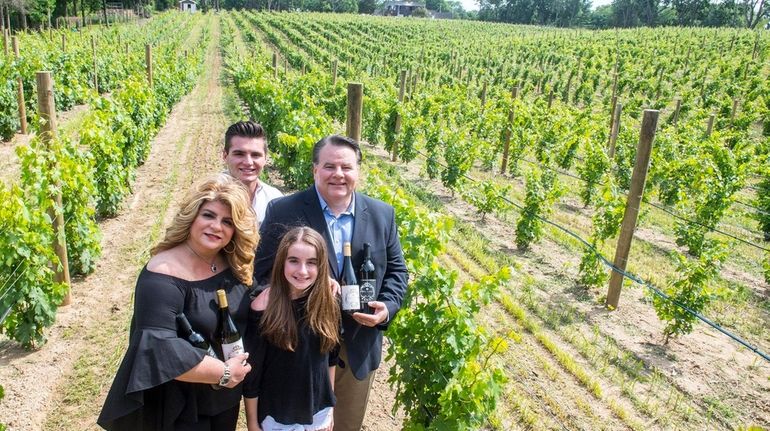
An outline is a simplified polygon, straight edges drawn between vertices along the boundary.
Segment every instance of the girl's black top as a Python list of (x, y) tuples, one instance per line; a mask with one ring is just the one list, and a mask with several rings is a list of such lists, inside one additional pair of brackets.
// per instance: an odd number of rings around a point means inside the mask
[(250, 352), (249, 360), (253, 369), (245, 379), (244, 398), (258, 398), (258, 419), (260, 424), (268, 416), (283, 424), (312, 424), (314, 414), (328, 407), (333, 407), (336, 403), (329, 375), (329, 367), (337, 364), (338, 356), (338, 348), (328, 353), (321, 353), (321, 339), (310, 327), (307, 321), (307, 296), (292, 301), (295, 317), (298, 324), (298, 342), (294, 352), (282, 349), (270, 343), (261, 336), (260, 324), (263, 312), (250, 310), (249, 315), (245, 349)]
[(216, 415), (239, 404), (243, 386), (213, 390), (210, 384), (181, 382), (174, 379), (198, 365), (207, 352), (193, 346), (177, 332), (176, 314), (184, 312), (194, 329), (211, 343), (215, 338), (218, 316), (217, 289), (224, 288), (227, 294), (229, 310), (240, 333), (244, 334), (247, 324), (250, 303), (246, 287), (228, 269), (204, 280), (190, 281), (150, 271), (145, 267), (138, 277), (135, 291), (134, 312), (130, 329), (128, 348), (116, 375), (97, 422), (103, 429), (120, 431), (125, 430), (166, 431), (180, 428), (193, 429), (200, 418)]

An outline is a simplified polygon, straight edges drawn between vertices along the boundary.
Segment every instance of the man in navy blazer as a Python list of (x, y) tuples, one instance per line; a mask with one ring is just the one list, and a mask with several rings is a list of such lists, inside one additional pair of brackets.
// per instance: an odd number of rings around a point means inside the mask
[(344, 331), (340, 355), (341, 362), (335, 371), (335, 393), (338, 401), (334, 411), (334, 431), (361, 430), (374, 373), (381, 361), (382, 334), (399, 310), (407, 287), (408, 275), (396, 227), (394, 209), (390, 205), (355, 191), (362, 157), (360, 147), (354, 140), (338, 135), (330, 135), (317, 142), (313, 150), (314, 185), (303, 191), (270, 202), (260, 231), (261, 237), (255, 260), (255, 279), (258, 286), (269, 283), (275, 252), (282, 236), (287, 230), (298, 225), (309, 226), (321, 233), (326, 240), (331, 270), (335, 279), (339, 279), (343, 262), (342, 251), (344, 242), (351, 242), (353, 266), (358, 276), (363, 259), (363, 243), (370, 244), (371, 258), (375, 266), (377, 300), (368, 303), (373, 313), (343, 314), (342, 325)]

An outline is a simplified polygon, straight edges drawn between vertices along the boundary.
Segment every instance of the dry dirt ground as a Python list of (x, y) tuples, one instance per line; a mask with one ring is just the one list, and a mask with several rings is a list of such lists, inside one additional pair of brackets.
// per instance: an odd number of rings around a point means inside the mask
[[(132, 195), (128, 197), (119, 216), (101, 222), (103, 252), (95, 273), (72, 282), (72, 304), (59, 310), (55, 325), (46, 332), (48, 341), (40, 350), (27, 352), (8, 340), (0, 341), (0, 381), (4, 385), (6, 396), (0, 403), (0, 423), (6, 424), (11, 431), (99, 429), (95, 422), (126, 345), (135, 278), (146, 259), (149, 247), (157, 240), (176, 208), (176, 203), (188, 186), (198, 178), (221, 169), (220, 144), (228, 121), (222, 109), (223, 90), (220, 82), (222, 67), (215, 36), (210, 47), (203, 76), (194, 90), (174, 107), (165, 126), (155, 138), (146, 164), (138, 169)], [(386, 384), (388, 363), (377, 376), (365, 430), (390, 430), (399, 428), (390, 412), (393, 396)], [(2, 151), (11, 153), (12, 143), (4, 143)]]

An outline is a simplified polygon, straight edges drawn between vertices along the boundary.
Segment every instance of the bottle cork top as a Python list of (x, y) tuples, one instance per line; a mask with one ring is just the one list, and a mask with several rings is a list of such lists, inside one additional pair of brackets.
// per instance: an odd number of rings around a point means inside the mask
[(225, 292), (226, 291), (222, 289), (218, 289), (217, 292), (218, 301), (220, 308), (226, 308), (228, 307), (228, 303), (227, 298)]
[(343, 246), (343, 256), (351, 256), (351, 243), (349, 242), (345, 242)]

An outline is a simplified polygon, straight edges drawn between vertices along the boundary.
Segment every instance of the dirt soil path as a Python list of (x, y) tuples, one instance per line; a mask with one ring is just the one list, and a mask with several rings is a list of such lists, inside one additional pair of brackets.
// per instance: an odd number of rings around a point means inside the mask
[(227, 122), (222, 109), (222, 89), (219, 84), (221, 59), (216, 49), (218, 32), (215, 28), (201, 79), (190, 95), (183, 98), (171, 112), (165, 126), (155, 138), (146, 164), (138, 169), (132, 195), (128, 197), (119, 217), (101, 222), (103, 254), (94, 273), (83, 279), (74, 280), (72, 287), (72, 304), (59, 310), (56, 324), (47, 331), (48, 343), (37, 351), (29, 352), (8, 341), (0, 342), (0, 380), (5, 387), (6, 397), (0, 404), (0, 421), (13, 431), (51, 429), (85, 430), (97, 428), (95, 421), (126, 343), (135, 278), (146, 259), (149, 246), (157, 239), (175, 209), (176, 202), (193, 181), (220, 169), (219, 147)]

